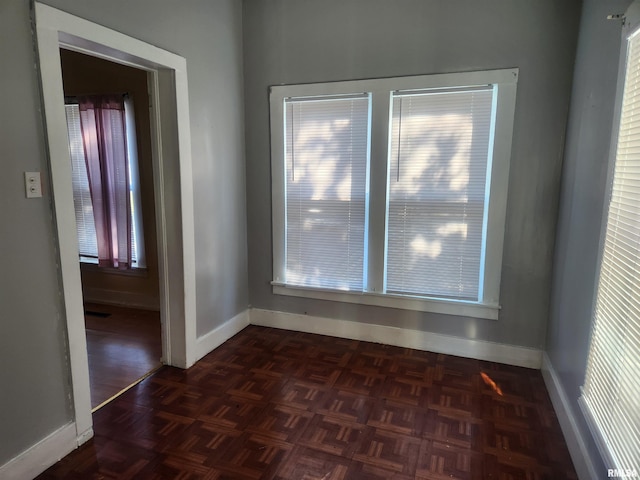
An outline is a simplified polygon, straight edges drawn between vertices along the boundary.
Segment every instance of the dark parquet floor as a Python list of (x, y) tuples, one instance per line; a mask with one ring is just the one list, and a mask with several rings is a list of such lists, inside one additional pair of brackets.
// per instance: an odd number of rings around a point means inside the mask
[(37, 478), (44, 479), (248, 479), (299, 480), (448, 479), (545, 480), (578, 479), (539, 371), (377, 344), (250, 326), (186, 371), (166, 366), (94, 414), (94, 438)]

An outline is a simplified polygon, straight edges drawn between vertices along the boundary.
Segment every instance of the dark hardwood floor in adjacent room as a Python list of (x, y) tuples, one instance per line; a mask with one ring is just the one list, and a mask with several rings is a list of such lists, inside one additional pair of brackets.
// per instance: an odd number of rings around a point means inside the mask
[(86, 303), (85, 308), (85, 316), (92, 408), (95, 408), (147, 374), (161, 366), (162, 353), (160, 316), (159, 312), (128, 308)]
[(250, 326), (186, 371), (166, 366), (94, 414), (95, 438), (42, 474), (39, 479), (166, 479), (290, 479), (294, 480), (415, 479), (507, 479), (556, 480), (577, 478), (539, 371), (370, 343)]

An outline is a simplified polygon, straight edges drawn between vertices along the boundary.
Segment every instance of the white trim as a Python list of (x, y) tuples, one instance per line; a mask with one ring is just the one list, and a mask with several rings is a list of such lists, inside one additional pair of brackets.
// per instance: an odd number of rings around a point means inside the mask
[(252, 308), (250, 314), (250, 324), (256, 325), (331, 336), (385, 344), (488, 361), (530, 368), (539, 369), (541, 365), (542, 351), (537, 349), (463, 338), (415, 330), (349, 321)]
[(141, 309), (147, 310), (160, 311), (159, 299), (153, 296), (134, 292), (105, 289), (101, 288), (85, 287), (83, 290), (83, 298), (85, 302), (104, 304)]
[(85, 429), (92, 425), (88, 368), (82, 304), (82, 294), (75, 220), (73, 208), (72, 178), (68, 158), (68, 147), (62, 143), (66, 141), (66, 123), (64, 115), (63, 91), (58, 43), (58, 30), (45, 14), (41, 14), (40, 4), (35, 4), (37, 20), (37, 40), (39, 52), (39, 64), (42, 81), (42, 92), (49, 144), (51, 170), (52, 194), (54, 205), (59, 205), (55, 210), (63, 294), (66, 315), (76, 428)]
[(517, 84), (519, 68), (510, 69), (503, 69), (423, 75), (419, 75), (396, 77), (387, 77), (372, 79), (350, 80), (320, 83), (313, 83), (289, 85), (276, 85), (271, 87), (271, 92), (281, 98), (290, 97), (297, 97), (359, 94), (377, 90), (389, 93), (396, 90), (413, 90), (420, 91), (437, 88), (472, 86), (494, 84)]
[[(517, 68), (506, 69), (318, 83), (272, 86), (269, 93), (271, 138), (273, 267), (274, 294), (357, 303), (488, 319), (498, 319), (508, 186), (517, 85), (519, 72)], [(388, 295), (389, 299), (385, 300), (384, 284), (387, 229), (386, 225), (389, 140), (389, 97), (395, 91), (427, 90), (454, 87), (489, 86), (493, 85), (495, 114), (492, 130), (493, 141), (487, 166), (487, 198), (481, 271), (479, 285), (482, 296), (477, 303), (461, 301)], [(365, 262), (366, 290), (359, 295), (320, 291), (314, 291), (313, 287), (293, 288), (287, 284), (286, 259), (286, 188), (285, 155), (284, 108), (286, 98), (320, 97), (334, 95), (364, 94), (370, 94), (371, 129), (369, 139), (370, 156), (368, 165), (369, 195), (367, 202), (368, 230), (366, 234), (368, 255)]]
[[(190, 130), (186, 59), (110, 29), (36, 2), (35, 7), (36, 36), (52, 187), (52, 195), (60, 257), (62, 292), (66, 316), (76, 433), (78, 437), (92, 427), (88, 367), (77, 240), (64, 107), (64, 98), (59, 50), (60, 46), (148, 71), (152, 101), (153, 121), (154, 183), (158, 218), (158, 242), (163, 328), (163, 356), (166, 363), (183, 368), (190, 366), (195, 360), (196, 327), (195, 286), (195, 252)], [(165, 201), (179, 204), (179, 208), (165, 210)], [(178, 218), (170, 217), (164, 213), (176, 209)], [(163, 163), (164, 153), (173, 161)]]
[(196, 342), (196, 361), (202, 358), (217, 348), (226, 341), (247, 327), (250, 323), (250, 318), (248, 308), (206, 334), (198, 338)]
[(498, 320), (500, 305), (486, 305), (481, 303), (452, 300), (445, 300), (377, 293), (371, 292), (356, 292), (332, 290), (276, 284), (272, 282), (272, 290), (274, 294), (307, 298), (312, 298), (337, 302), (343, 302), (377, 306), (418, 311), (422, 311), (472, 317), (493, 320)]
[(578, 405), (583, 416), (586, 422), (592, 437), (605, 464), (609, 467), (624, 470), (626, 466), (618, 464), (613, 456), (598, 424), (595, 416), (589, 404), (589, 399), (585, 394), (584, 387), (581, 387), (581, 395), (578, 399)]
[(79, 438), (76, 437), (76, 427), (73, 422), (63, 426), (46, 437), (36, 444), (21, 453), (0, 467), (0, 478), (7, 480), (29, 480), (34, 478), (93, 436), (91, 428)]
[(580, 480), (596, 480), (603, 477), (604, 473), (597, 475), (595, 467), (592, 461), (582, 435), (579, 429), (571, 406), (571, 402), (568, 398), (557, 374), (546, 352), (543, 351), (541, 372), (566, 442), (577, 473)]

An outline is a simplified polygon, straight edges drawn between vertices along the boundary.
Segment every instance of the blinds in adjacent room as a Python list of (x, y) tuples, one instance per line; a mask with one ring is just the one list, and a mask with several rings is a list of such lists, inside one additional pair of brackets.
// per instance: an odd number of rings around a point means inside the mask
[(627, 469), (640, 467), (640, 348), (640, 36), (634, 35), (629, 40), (623, 99), (611, 194), (598, 283), (592, 336), (582, 400), (588, 415), (599, 435), (612, 467)]
[[(79, 252), (82, 261), (90, 263), (98, 263), (98, 250), (94, 218), (93, 206), (88, 178), (79, 107), (78, 103), (70, 103), (65, 105), (69, 146), (72, 169), (72, 183), (78, 242)], [(127, 162), (129, 170), (136, 174), (128, 177), (135, 179), (135, 183), (129, 185), (132, 212), (131, 257), (131, 266), (137, 268), (145, 268), (143, 247), (138, 241), (138, 237), (142, 238), (142, 228), (137, 160), (132, 166), (132, 159), (137, 159), (135, 140), (135, 126), (133, 119), (132, 107), (129, 105), (129, 114), (127, 118), (126, 132), (128, 143)]]
[(363, 290), (366, 219), (366, 197), (368, 173), (369, 137), (369, 95), (301, 98), (285, 99), (286, 223), (286, 283), (292, 285), (322, 287), (344, 290)]
[(477, 301), (481, 295), (483, 255), (492, 145), (493, 103), (494, 90), (490, 86), (482, 87), (421, 91), (395, 92), (392, 96), (388, 198), (388, 225), (386, 259), (386, 292), (422, 295)]
[(70, 153), (72, 165), (72, 182), (76, 222), (80, 256), (93, 259), (97, 262), (98, 254), (93, 209), (87, 175), (83, 142), (80, 123), (79, 104), (66, 104), (65, 108), (67, 121)]

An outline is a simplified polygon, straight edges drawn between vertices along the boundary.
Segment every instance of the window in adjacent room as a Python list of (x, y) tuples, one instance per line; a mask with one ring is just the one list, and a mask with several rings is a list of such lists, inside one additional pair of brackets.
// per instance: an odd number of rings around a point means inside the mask
[(146, 267), (143, 238), (133, 103), (127, 95), (82, 97), (69, 99), (65, 105), (72, 170), (72, 182), (80, 260), (84, 263), (92, 263), (104, 267), (122, 269)]
[(274, 267), (274, 292), (283, 294), (491, 318), (497, 318), (506, 197), (517, 70), (507, 70), (271, 87), (271, 106)]
[(625, 29), (628, 35), (625, 47), (627, 52), (624, 74), (625, 78), (621, 101), (621, 111), (612, 168), (609, 205), (604, 223), (604, 233), (592, 325), (591, 340), (586, 373), (580, 404), (608, 468), (633, 476), (640, 475), (640, 376), (640, 266), (640, 106), (638, 100), (640, 93), (640, 25), (628, 17)]

